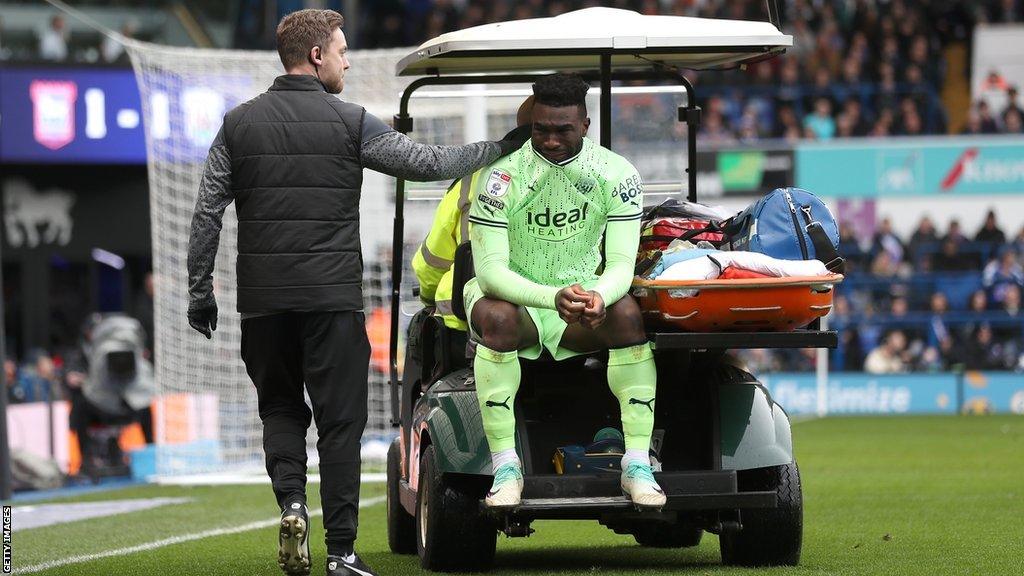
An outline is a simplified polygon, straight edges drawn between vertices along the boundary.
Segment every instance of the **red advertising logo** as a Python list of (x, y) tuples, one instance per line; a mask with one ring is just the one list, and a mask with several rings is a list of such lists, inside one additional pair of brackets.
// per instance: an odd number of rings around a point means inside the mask
[(31, 82), (29, 91), (33, 106), (33, 136), (38, 143), (52, 150), (58, 150), (73, 141), (75, 137), (75, 104), (77, 97), (77, 84), (72, 81), (53, 81), (37, 80)]
[(950, 191), (960, 180), (964, 173), (967, 166), (976, 159), (979, 153), (979, 148), (967, 148), (959, 158), (951, 169), (942, 180), (940, 186), (941, 191), (946, 192)]

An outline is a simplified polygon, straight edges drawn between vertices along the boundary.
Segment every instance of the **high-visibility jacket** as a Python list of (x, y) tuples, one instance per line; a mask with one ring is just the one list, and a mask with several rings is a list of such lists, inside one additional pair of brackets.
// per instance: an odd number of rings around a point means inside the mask
[(454, 182), (441, 201), (435, 213), (433, 222), (426, 239), (420, 246), (413, 257), (412, 266), (419, 283), (421, 300), (436, 307), (436, 313), (442, 317), (446, 326), (463, 331), (467, 330), (466, 323), (455, 316), (452, 309), (453, 271), (454, 255), (457, 247), (468, 238), (469, 227), (468, 214), (472, 200), (471, 191), (484, 169)]

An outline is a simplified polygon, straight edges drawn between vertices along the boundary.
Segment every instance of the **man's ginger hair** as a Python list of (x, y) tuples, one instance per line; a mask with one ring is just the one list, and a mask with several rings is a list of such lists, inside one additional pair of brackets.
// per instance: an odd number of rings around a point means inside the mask
[(303, 64), (308, 61), (310, 50), (315, 46), (319, 46), (322, 52), (326, 51), (334, 30), (343, 26), (345, 20), (341, 14), (333, 10), (303, 9), (286, 15), (280, 22), (276, 30), (277, 49), (281, 60), (285, 68), (289, 69)]

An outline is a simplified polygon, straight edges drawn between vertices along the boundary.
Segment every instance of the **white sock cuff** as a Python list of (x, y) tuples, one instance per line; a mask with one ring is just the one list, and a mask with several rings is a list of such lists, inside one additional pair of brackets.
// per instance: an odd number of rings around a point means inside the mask
[(492, 457), (492, 473), (503, 465), (513, 462), (519, 463), (519, 458), (514, 449), (507, 449), (500, 451), (491, 453)]
[(630, 462), (636, 462), (646, 465), (650, 465), (650, 459), (648, 451), (644, 450), (633, 450), (627, 449), (621, 460), (621, 466), (624, 470)]

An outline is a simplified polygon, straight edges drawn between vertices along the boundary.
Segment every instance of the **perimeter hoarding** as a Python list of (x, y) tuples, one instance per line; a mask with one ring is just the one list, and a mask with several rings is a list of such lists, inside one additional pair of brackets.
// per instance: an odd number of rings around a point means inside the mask
[(892, 196), (1024, 194), (1024, 136), (989, 137), (865, 139), (832, 143), (801, 143), (796, 147), (795, 158), (796, 185), (812, 191), (821, 196), (852, 198)]
[[(829, 374), (827, 388), (827, 410), (829, 415), (854, 414), (953, 414), (957, 412), (958, 375), (949, 373), (892, 375), (877, 375), (850, 372)], [(777, 373), (760, 376), (760, 380), (768, 389), (774, 401), (780, 404), (789, 414), (816, 414), (818, 406), (818, 387), (816, 375), (812, 373)]]

